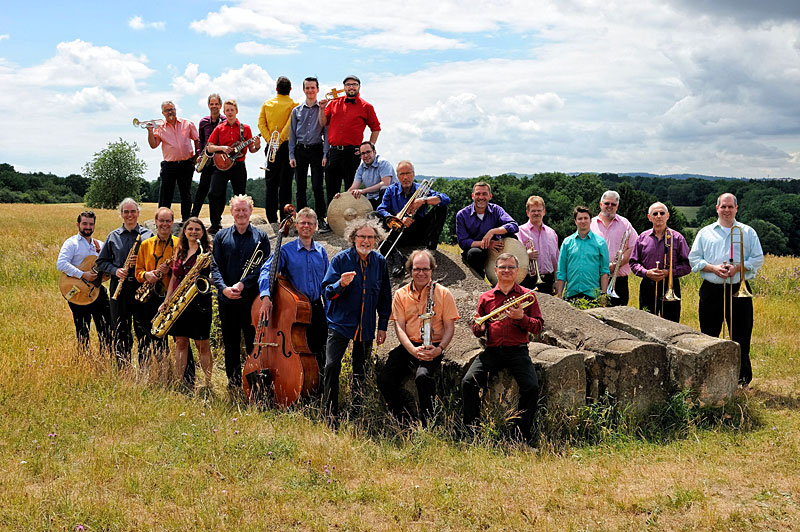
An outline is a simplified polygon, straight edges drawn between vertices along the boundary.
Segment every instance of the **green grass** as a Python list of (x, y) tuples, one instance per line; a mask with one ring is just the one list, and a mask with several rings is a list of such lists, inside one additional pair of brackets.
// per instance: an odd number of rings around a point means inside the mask
[[(489, 413), (486, 430), (472, 443), (453, 438), (455, 400), (431, 430), (397, 426), (383, 418), (377, 394), (369, 397), (368, 416), (344, 423), (337, 433), (325, 427), (312, 405), (287, 411), (253, 409), (229, 400), (224, 390), (224, 373), (218, 352), (212, 395), (184, 395), (133, 373), (117, 373), (106, 360), (77, 356), (70, 312), (57, 291), (54, 263), (61, 241), (73, 232), (78, 205), (38, 206), (4, 205), (0, 213), (0, 288), (2, 296), (0, 337), (0, 523), (8, 530), (54, 531), (211, 530), (794, 530), (800, 527), (800, 376), (797, 345), (798, 259), (769, 257), (754, 286), (756, 320), (752, 350), (755, 378), (752, 389), (722, 410), (707, 409), (681, 394), (645, 419), (634, 419), (614, 405), (600, 401), (568, 420), (556, 420), (536, 451), (509, 441), (502, 430), (509, 412)], [(683, 284), (683, 323), (697, 327), (697, 280), (691, 277)], [(102, 237), (119, 223), (115, 212), (99, 211), (98, 235)]]
[(676, 206), (674, 207), (683, 213), (686, 218), (687, 222), (689, 226), (693, 227), (697, 221), (696, 216), (701, 207), (698, 206)]

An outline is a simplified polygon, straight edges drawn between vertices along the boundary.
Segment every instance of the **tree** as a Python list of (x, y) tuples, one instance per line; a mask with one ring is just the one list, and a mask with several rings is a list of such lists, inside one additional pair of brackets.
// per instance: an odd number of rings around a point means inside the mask
[(136, 154), (139, 150), (137, 143), (128, 143), (120, 138), (119, 141), (110, 143), (106, 148), (95, 154), (91, 162), (84, 165), (83, 171), (84, 175), (90, 182), (89, 188), (84, 198), (87, 206), (98, 208), (114, 208), (123, 198), (132, 197), (138, 200), (140, 196), (140, 180), (146, 171), (146, 163), (138, 158)]

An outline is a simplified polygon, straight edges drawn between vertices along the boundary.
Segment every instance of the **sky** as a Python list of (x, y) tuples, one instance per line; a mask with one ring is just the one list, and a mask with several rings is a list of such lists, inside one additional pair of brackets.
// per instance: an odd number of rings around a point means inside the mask
[[(168, 99), (176, 102), (179, 115), (196, 123), (207, 114), (206, 97), (211, 91), (239, 101), (240, 119), (255, 128), (261, 103), (275, 95), (275, 80), (283, 74), (293, 82), (291, 97), (302, 102), (302, 78), (318, 76), (322, 92), (341, 87), (345, 75), (358, 74), (363, 98), (373, 104), (381, 124), (377, 153), (392, 162), (410, 158), (420, 175), (468, 176), (561, 171), (688, 173), (736, 177), (800, 177), (800, 3), (795, 0), (637, 0), (483, 1), (467, 2), (403, 0), (356, 3), (236, 1), (8, 2), (0, 22), (0, 92), (11, 106), (8, 118), (15, 125), (0, 132), (0, 159), (23, 171), (78, 174), (95, 153), (119, 138), (138, 143), (148, 179), (156, 179), (162, 154), (147, 145), (145, 130), (133, 128), (132, 119), (161, 118), (160, 103)], [(259, 177), (263, 154), (248, 155), (248, 176)]]

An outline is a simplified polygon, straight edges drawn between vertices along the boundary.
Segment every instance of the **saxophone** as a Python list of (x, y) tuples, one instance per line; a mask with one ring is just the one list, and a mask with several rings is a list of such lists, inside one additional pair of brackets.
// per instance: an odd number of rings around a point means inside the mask
[(198, 293), (203, 294), (208, 293), (211, 287), (209, 279), (201, 274), (202, 270), (208, 268), (211, 263), (211, 251), (205, 252), (199, 242), (200, 252), (195, 263), (166, 302), (164, 310), (158, 312), (152, 321), (151, 333), (158, 338), (163, 338), (175, 322), (192, 301)]

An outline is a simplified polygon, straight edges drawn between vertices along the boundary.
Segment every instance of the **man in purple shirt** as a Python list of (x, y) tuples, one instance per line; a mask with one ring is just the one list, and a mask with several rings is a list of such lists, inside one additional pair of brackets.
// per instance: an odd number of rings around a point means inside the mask
[(484, 269), (489, 250), (502, 251), (503, 244), (500, 237), (516, 234), (519, 228), (517, 222), (500, 206), (489, 202), (492, 198), (491, 188), (488, 183), (480, 181), (474, 185), (472, 195), (473, 203), (462, 209), (456, 214), (456, 233), (459, 245), (463, 251), (462, 258), (463, 262), (472, 268), (482, 278), (485, 274)]
[[(692, 272), (688, 257), (689, 249), (685, 239), (679, 232), (666, 228), (669, 217), (669, 211), (663, 203), (658, 202), (651, 205), (648, 210), (648, 217), (654, 228), (644, 231), (638, 238), (631, 253), (629, 264), (634, 274), (642, 278), (639, 293), (639, 308), (675, 322), (679, 322), (681, 309), (680, 298), (680, 285), (679, 278)], [(665, 301), (663, 297), (670, 287), (670, 282), (677, 300)], [(668, 276), (671, 268), (672, 279)]]
[[(222, 102), (220, 94), (213, 93), (208, 96), (207, 103), (210, 113), (210, 115), (203, 118), (199, 123), (198, 131), (199, 135), (199, 148), (196, 155), (199, 159), (205, 149), (208, 139), (215, 128), (227, 119), (221, 113)], [(200, 174), (200, 179), (198, 187), (196, 191), (191, 214), (194, 217), (199, 217), (202, 206), (206, 199), (209, 190), (212, 174), (214, 170), (213, 158), (210, 155)]]

